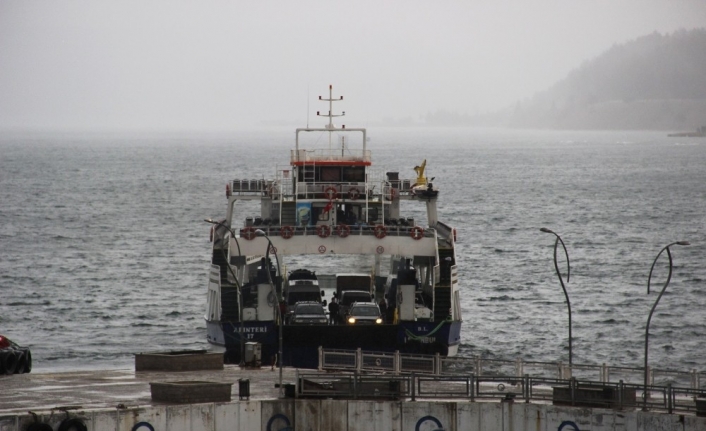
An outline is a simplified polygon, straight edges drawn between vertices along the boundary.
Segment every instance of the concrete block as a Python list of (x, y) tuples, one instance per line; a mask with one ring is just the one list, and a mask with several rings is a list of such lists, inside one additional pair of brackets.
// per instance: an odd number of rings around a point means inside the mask
[(210, 353), (205, 350), (188, 350), (186, 351), (148, 352), (135, 354), (135, 371), (185, 371), (208, 370), (221, 370), (224, 368), (223, 353)]
[(170, 382), (150, 383), (152, 400), (157, 402), (174, 403), (197, 403), (220, 402), (231, 402), (231, 383), (225, 383), (201, 381), (177, 381), (175, 382)]

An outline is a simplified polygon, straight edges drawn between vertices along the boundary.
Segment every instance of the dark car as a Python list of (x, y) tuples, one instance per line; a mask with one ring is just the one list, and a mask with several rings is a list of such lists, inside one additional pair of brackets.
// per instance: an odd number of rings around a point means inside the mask
[(350, 306), (346, 318), (346, 323), (351, 325), (370, 324), (382, 324), (383, 320), (380, 309), (376, 303), (372, 302), (356, 302)]
[(293, 306), (292, 310), (288, 315), (288, 322), (292, 325), (313, 325), (328, 324), (328, 318), (326, 315), (323, 304), (316, 302), (298, 302)]

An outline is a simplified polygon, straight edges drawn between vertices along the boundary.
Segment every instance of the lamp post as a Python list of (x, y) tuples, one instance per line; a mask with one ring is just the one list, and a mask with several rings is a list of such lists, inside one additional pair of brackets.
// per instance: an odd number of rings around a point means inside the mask
[(649, 375), (648, 368), (648, 354), (649, 332), (649, 328), (652, 316), (655, 309), (671, 280), (673, 266), (673, 262), (670, 249), (668, 248), (674, 245), (678, 245), (685, 246), (691, 244), (687, 241), (676, 241), (662, 248), (655, 258), (651, 267), (648, 278), (647, 288), (647, 292), (649, 295), (652, 274), (656, 263), (662, 253), (666, 250), (669, 261), (669, 270), (667, 279), (662, 289), (652, 307), (650, 311), (646, 325), (645, 334), (644, 372), (644, 386), (643, 397), (644, 401), (643, 410), (647, 410), (647, 391)]
[[(239, 317), (240, 323), (240, 332), (239, 336), (240, 350), (240, 366), (244, 366), (244, 335), (243, 303), (242, 288), (238, 279), (232, 268), (225, 252), (221, 248), (227, 267), (234, 279), (238, 290)], [(204, 221), (213, 225), (222, 227), (228, 230), (235, 241), (238, 248), (238, 255), (241, 256), (240, 247), (234, 231), (228, 226), (221, 222), (210, 219), (205, 219)], [(215, 234), (214, 236), (214, 242), (215, 240)]]
[(268, 259), (269, 254), (271, 247), (274, 251), (277, 264), (277, 271), (279, 276), (281, 277), (281, 271), (275, 247), (267, 234), (262, 229), (258, 229), (254, 232), (258, 236), (264, 237), (268, 242), (268, 244), (265, 256), (265, 263), (267, 266), (266, 270), (275, 300), (275, 305), (279, 322), (278, 338), (279, 344), (278, 360), (279, 364), (279, 397), (284, 398), (283, 388), (282, 363), (283, 359), (282, 355), (283, 351), (283, 318), (275, 286), (270, 273)]
[(572, 363), (572, 327), (571, 308), (569, 296), (564, 283), (563, 279), (559, 270), (557, 258), (557, 251), (558, 245), (560, 242), (565, 252), (567, 263), (567, 284), (570, 279), (570, 265), (568, 252), (562, 239), (558, 234), (547, 228), (541, 228), (540, 231), (546, 233), (552, 233), (556, 238), (554, 248), (554, 266), (567, 302), (568, 312), (569, 347), (569, 366), (571, 369)]
[[(227, 225), (222, 222), (213, 220), (211, 219), (205, 219), (204, 221), (211, 224), (218, 226), (224, 227), (226, 229), (231, 233), (232, 237), (235, 241), (238, 249), (238, 255), (241, 256), (240, 246), (234, 231)], [(215, 240), (215, 235), (214, 238)]]

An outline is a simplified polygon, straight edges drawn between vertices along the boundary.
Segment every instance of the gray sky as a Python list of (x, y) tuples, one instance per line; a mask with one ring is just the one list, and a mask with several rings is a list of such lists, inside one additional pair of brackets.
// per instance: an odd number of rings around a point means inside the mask
[(656, 31), (663, 33), (706, 26), (706, 0), (497, 0), (433, 1), (403, 0), (307, 1), (256, 1), (96, 0), (52, 1), (0, 0), (0, 128), (225, 129), (266, 123), (306, 124), (308, 93), (310, 113), (328, 108), (312, 99), (327, 94), (328, 84), (333, 84), (335, 95), (345, 95), (346, 125), (364, 126), (387, 117), (416, 117), (439, 110), (471, 114), (499, 109), (551, 86), (576, 67), (613, 46)]

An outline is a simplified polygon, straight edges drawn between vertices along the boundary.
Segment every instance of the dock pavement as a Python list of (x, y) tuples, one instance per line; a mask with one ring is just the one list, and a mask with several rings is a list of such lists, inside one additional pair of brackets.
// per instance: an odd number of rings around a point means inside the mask
[[(24, 414), (30, 411), (59, 411), (67, 409), (122, 408), (166, 404), (152, 401), (150, 383), (201, 381), (224, 383), (232, 383), (231, 400), (239, 400), (239, 379), (249, 379), (250, 400), (278, 399), (279, 395), (279, 369), (270, 367), (254, 368), (242, 368), (237, 365), (226, 365), (221, 370), (177, 371), (136, 371), (132, 369), (122, 369), (33, 373), (9, 375), (0, 375), (0, 415)], [(284, 384), (295, 382), (297, 369), (285, 367), (282, 371)], [(304, 370), (309, 374), (316, 370)]]

